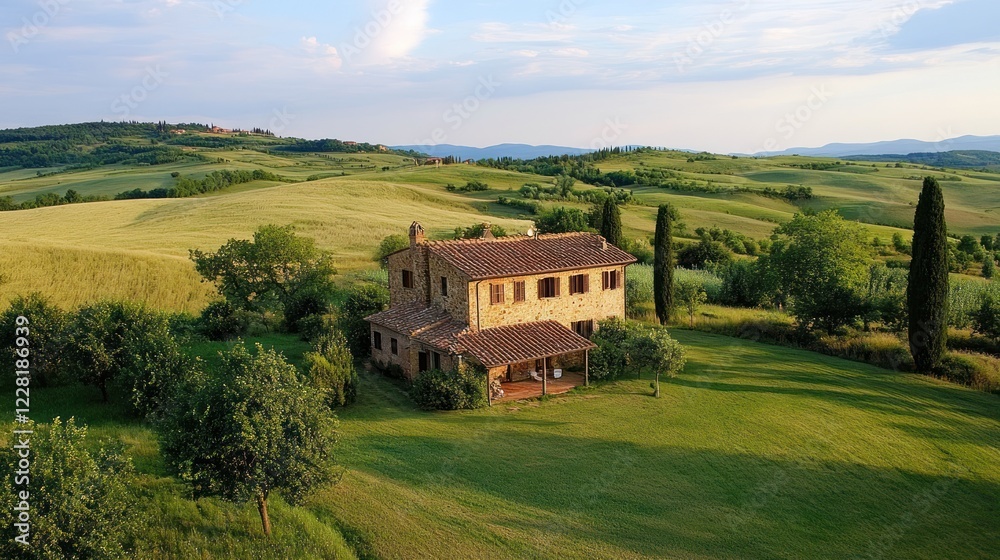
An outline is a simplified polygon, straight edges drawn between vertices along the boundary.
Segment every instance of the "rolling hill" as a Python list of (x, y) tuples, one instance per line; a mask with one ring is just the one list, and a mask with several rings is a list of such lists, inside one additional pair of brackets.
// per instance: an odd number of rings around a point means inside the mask
[[(21, 203), (49, 193), (61, 196), (71, 189), (83, 195), (111, 197), (124, 190), (163, 188), (183, 178), (199, 179), (216, 170), (261, 170), (280, 176), (283, 181), (255, 181), (194, 197), (107, 201), (0, 212), (0, 264), (7, 283), (0, 283), (0, 301), (29, 290), (43, 290), (68, 307), (103, 295), (141, 299), (169, 309), (196, 311), (213, 296), (207, 286), (199, 282), (187, 257), (188, 249), (214, 249), (230, 238), (249, 236), (257, 226), (267, 223), (292, 224), (333, 252), (342, 273), (372, 267), (371, 255), (383, 236), (401, 232), (413, 219), (420, 219), (435, 237), (448, 237), (454, 228), (489, 220), (516, 232), (527, 230), (535, 216), (525, 210), (498, 204), (498, 197), (521, 198), (517, 190), (526, 183), (551, 184), (552, 176), (474, 165), (421, 166), (405, 153), (368, 153), (302, 152), (280, 149), (296, 140), (189, 133), (185, 143), (209, 146), (183, 146), (178, 160), (154, 165), (141, 162), (0, 169), (0, 194)], [(769, 237), (776, 225), (805, 210), (836, 209), (846, 217), (862, 222), (886, 244), (896, 232), (907, 236), (923, 175), (941, 179), (948, 205), (948, 221), (953, 234), (993, 235), (1000, 231), (1000, 175), (982, 171), (930, 168), (919, 164), (858, 162), (789, 156), (770, 158), (738, 158), (673, 151), (638, 150), (615, 155), (592, 164), (603, 173), (628, 172), (660, 177), (657, 184), (629, 185), (637, 203), (623, 207), (624, 230), (629, 238), (645, 240), (652, 236), (656, 205), (667, 202), (678, 206), (687, 229), (679, 237), (693, 239), (696, 227), (723, 227), (757, 239)], [(110, 142), (150, 146), (145, 135), (75, 139), (46, 129), (44, 142), (61, 142), (67, 151), (86, 154)], [(811, 189), (811, 198), (793, 200), (763, 193), (768, 189), (778, 193), (789, 187)], [(448, 191), (447, 185), (463, 185), (472, 180), (486, 183), (490, 190), (475, 192)], [(565, 206), (588, 210), (589, 203), (566, 200), (541, 200), (541, 208)], [(574, 188), (582, 192), (599, 187), (578, 182)]]

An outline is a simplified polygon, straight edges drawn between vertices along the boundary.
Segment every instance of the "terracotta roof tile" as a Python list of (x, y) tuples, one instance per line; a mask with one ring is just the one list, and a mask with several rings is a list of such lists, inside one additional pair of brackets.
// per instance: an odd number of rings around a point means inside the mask
[(430, 242), (425, 245), (432, 252), (470, 276), (474, 280), (502, 277), (527, 275), (594, 267), (624, 265), (637, 262), (632, 255), (608, 243), (599, 235), (587, 233), (569, 233), (565, 234), (541, 235), (536, 238), (524, 236), (501, 238), (490, 240), (461, 240)]
[(400, 333), (411, 335), (438, 323), (449, 321), (451, 317), (448, 313), (438, 308), (425, 306), (415, 303), (396, 305), (385, 311), (366, 317), (365, 320), (388, 328)]
[(462, 350), (474, 356), (487, 367), (495, 367), (591, 349), (596, 347), (592, 342), (555, 321), (544, 321), (496, 327), (477, 332), (471, 332), (459, 335), (457, 341)]

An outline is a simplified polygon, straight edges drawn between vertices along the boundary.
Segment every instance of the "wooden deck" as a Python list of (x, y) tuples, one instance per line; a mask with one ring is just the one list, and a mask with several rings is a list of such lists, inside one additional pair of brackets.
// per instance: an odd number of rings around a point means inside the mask
[[(505, 395), (502, 399), (494, 399), (494, 402), (503, 402), (542, 397), (542, 382), (533, 380), (501, 383)], [(550, 372), (547, 381), (547, 395), (566, 393), (576, 387), (585, 384), (584, 374), (567, 372), (559, 379), (553, 379)]]

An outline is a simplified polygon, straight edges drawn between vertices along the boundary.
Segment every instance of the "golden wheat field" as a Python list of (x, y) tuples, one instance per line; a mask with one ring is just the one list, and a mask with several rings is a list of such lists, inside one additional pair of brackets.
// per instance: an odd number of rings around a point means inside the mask
[[(338, 267), (344, 271), (373, 266), (372, 252), (385, 235), (405, 232), (405, 225), (418, 218), (432, 234), (444, 235), (458, 225), (470, 225), (484, 220), (477, 210), (463, 197), (438, 189), (402, 184), (336, 179), (283, 186), (205, 198), (115, 201), (72, 205), (4, 213), (0, 218), (0, 266), (8, 280), (0, 286), (0, 305), (21, 292), (41, 291), (68, 308), (103, 296), (151, 302), (168, 311), (197, 311), (212, 297), (212, 289), (201, 281), (187, 257), (189, 249), (213, 250), (231, 238), (249, 237), (262, 224), (294, 225), (301, 234), (315, 238), (320, 247), (333, 251)], [(496, 219), (498, 223), (513, 230), (526, 229), (531, 224), (510, 219)]]

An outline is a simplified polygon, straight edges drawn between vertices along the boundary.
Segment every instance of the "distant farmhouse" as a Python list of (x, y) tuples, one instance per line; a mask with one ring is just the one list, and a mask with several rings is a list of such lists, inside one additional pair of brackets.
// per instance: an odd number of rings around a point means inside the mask
[(485, 224), (485, 236), (476, 240), (426, 241), (423, 227), (415, 221), (409, 231), (410, 247), (388, 256), (390, 309), (366, 318), (371, 328), (372, 360), (384, 366), (396, 364), (410, 380), (422, 371), (433, 369), (450, 370), (466, 360), (483, 365), (488, 371), (491, 395), (502, 396), (501, 386), (511, 389), (519, 382), (534, 378), (544, 394), (551, 379), (561, 386), (585, 383), (588, 379), (588, 353), (594, 346), (589, 339), (600, 319), (625, 316), (625, 269), (637, 259), (594, 234), (578, 233), (494, 238)]

